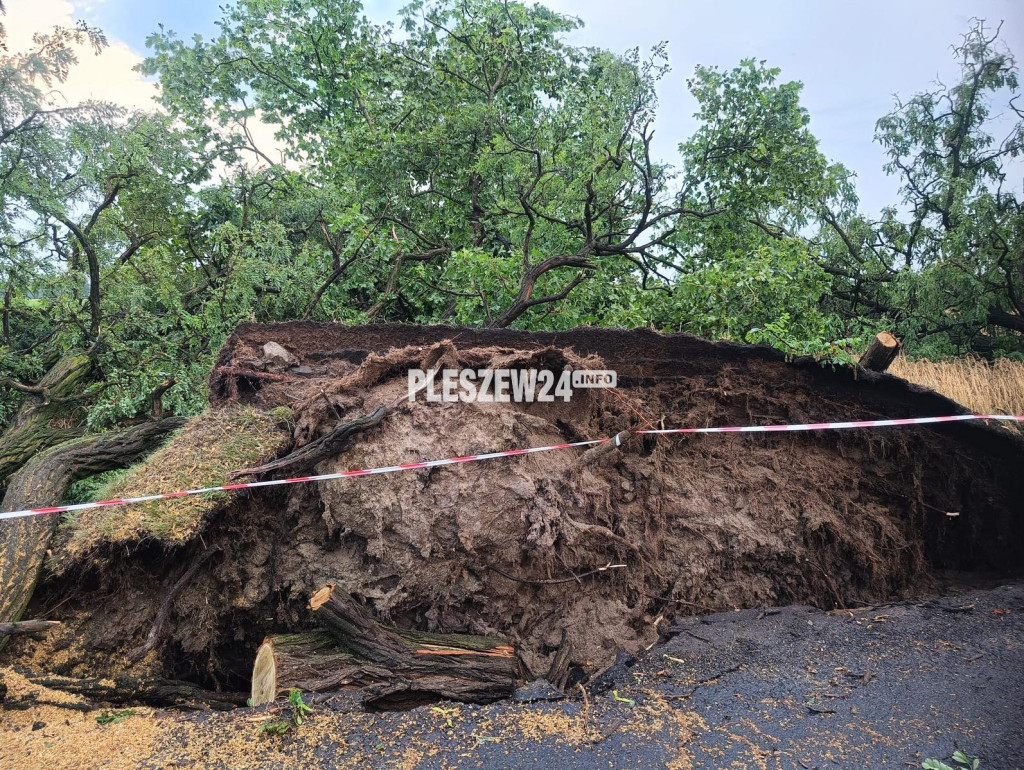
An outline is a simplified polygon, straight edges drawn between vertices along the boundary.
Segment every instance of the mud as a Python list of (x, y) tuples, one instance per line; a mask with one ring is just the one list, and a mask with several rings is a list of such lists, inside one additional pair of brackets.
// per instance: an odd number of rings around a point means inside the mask
[[(583, 681), (612, 662), (619, 648), (635, 653), (657, 642), (672, 618), (716, 610), (796, 604), (832, 609), (916, 595), (933, 587), (935, 569), (975, 570), (1009, 576), (1024, 573), (1024, 440), (997, 426), (965, 424), (890, 430), (639, 438), (605, 454), (566, 451), (252, 493), (222, 509), (188, 545), (170, 548), (158, 541), (114, 542), (44, 584), (30, 613), (65, 620), (67, 630), (41, 643), (26, 641), (9, 654), (15, 661), (63, 674), (109, 673), (123, 667), (123, 653), (145, 638), (163, 596), (200, 549), (220, 548), (175, 601), (162, 644), (140, 667), (218, 687), (245, 689), (254, 651), (265, 634), (309, 626), (309, 591), (331, 579), (399, 626), (506, 636), (515, 644), (530, 675), (544, 675), (565, 629), (573, 650), (570, 682)], [(210, 382), (213, 405), (241, 401), (260, 408), (291, 407), (297, 447), (324, 434), (338, 424), (405, 398), (409, 367), (612, 368), (620, 374), (617, 391), (577, 391), (569, 404), (403, 404), (377, 427), (314, 469), (319, 473), (603, 437), (646, 425), (690, 426), (870, 419), (964, 413), (958, 404), (893, 377), (785, 359), (774, 351), (649, 332), (587, 329), (545, 334), (425, 327), (350, 327), (296, 324), (240, 326), (222, 351)], [(282, 346), (298, 363), (269, 366), (261, 349), (270, 341)], [(573, 579), (609, 564), (626, 566)]]

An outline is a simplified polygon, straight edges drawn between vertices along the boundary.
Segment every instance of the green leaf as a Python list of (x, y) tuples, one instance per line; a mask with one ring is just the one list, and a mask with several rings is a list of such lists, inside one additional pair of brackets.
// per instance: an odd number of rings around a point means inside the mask
[(622, 703), (630, 707), (635, 707), (636, 703), (635, 700), (629, 698), (623, 697), (619, 695), (617, 690), (613, 690), (612, 694), (615, 701)]

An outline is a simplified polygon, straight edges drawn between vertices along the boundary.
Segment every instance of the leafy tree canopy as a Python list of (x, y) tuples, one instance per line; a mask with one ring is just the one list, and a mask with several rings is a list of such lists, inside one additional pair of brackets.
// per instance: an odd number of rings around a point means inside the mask
[[(141, 69), (161, 82), (159, 110), (135, 114), (102, 104), (58, 108), (48, 94), (66, 77), (81, 43), (102, 50), (102, 33), (85, 26), (38, 35), (32, 51), (0, 54), (0, 289), (3, 293), (0, 406), (7, 417), (30, 387), (67, 349), (88, 350), (97, 371), (86, 398), (91, 426), (111, 425), (147, 412), (154, 390), (166, 390), (166, 407), (183, 414), (200, 408), (212, 355), (238, 321), (304, 318), (557, 328), (586, 324), (640, 326), (774, 345), (839, 361), (875, 330), (889, 328), (922, 353), (1022, 351), (1024, 228), (1019, 177), (1011, 172), (1024, 142), (1015, 59), (993, 31), (978, 21), (955, 51), (962, 72), (956, 83), (911, 96), (878, 122), (878, 136), (903, 193), (876, 221), (860, 214), (851, 173), (822, 156), (800, 97), (802, 88), (762, 61), (747, 60), (730, 70), (698, 67), (684, 83), (697, 102), (698, 128), (670, 160), (651, 156), (658, 87), (671, 88), (666, 46), (618, 54), (566, 42), (580, 22), (544, 8), (499, 0), (418, 0), (392, 24), (373, 24), (353, 0), (239, 0), (225, 9), (216, 38), (183, 40), (163, 28), (149, 38), (152, 53)], [(255, 143), (252, 128), (257, 119), (275, 126), (283, 155)]]

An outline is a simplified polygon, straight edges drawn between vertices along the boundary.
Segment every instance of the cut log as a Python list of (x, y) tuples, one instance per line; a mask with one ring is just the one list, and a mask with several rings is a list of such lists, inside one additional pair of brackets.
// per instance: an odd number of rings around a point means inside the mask
[[(157, 446), (169, 432), (184, 425), (184, 418), (169, 418), (159, 421), (150, 421), (121, 430), (73, 440), (52, 448), (35, 457), (11, 477), (2, 505), (3, 510), (19, 510), (58, 502), (73, 481), (112, 469), (127, 467)], [(0, 525), (0, 622), (19, 621), (30, 599), (52, 535), (59, 521), (58, 515), (40, 515), (3, 521)], [(0, 648), (5, 641), (0, 637)]]
[(871, 371), (884, 372), (895, 359), (899, 352), (901, 345), (900, 341), (889, 332), (879, 332), (859, 361), (860, 366)]
[(208, 708), (219, 710), (229, 710), (246, 704), (246, 694), (209, 691), (189, 682), (159, 678), (119, 676), (113, 679), (91, 678), (87, 679), (22, 672), (32, 682), (44, 687), (81, 696), (93, 701), (115, 705), (145, 705), (190, 710)]
[(312, 595), (310, 605), (316, 620), (327, 632), (269, 637), (259, 649), (253, 671), (252, 703), (259, 706), (292, 687), (312, 692), (354, 687), (363, 689), (365, 705), (392, 706), (442, 699), (485, 704), (512, 695), (519, 677), (519, 663), (513, 648), (503, 639), (463, 634), (438, 634), (397, 628), (374, 619), (369, 611), (329, 584)]
[(351, 687), (360, 687), (386, 679), (391, 672), (360, 660), (341, 650), (336, 640), (329, 632), (320, 630), (304, 633), (268, 636), (258, 650), (252, 675), (251, 702), (254, 707), (271, 702), (279, 695), (294, 687), (305, 692), (325, 692)]
[(329, 584), (312, 594), (309, 605), (317, 622), (331, 633), (345, 649), (362, 659), (394, 667), (401, 666), (411, 659), (411, 647), (392, 629), (388, 629), (372, 618), (366, 610), (355, 603), (351, 598), (336, 590), (335, 584)]
[(342, 649), (391, 671), (391, 677), (379, 688), (366, 688), (365, 705), (403, 704), (441, 698), (466, 702), (486, 703), (512, 695), (518, 678), (519, 664), (513, 648), (503, 639), (461, 634), (436, 634), (412, 630), (402, 630), (374, 619), (366, 609), (335, 588), (335, 584), (329, 584), (311, 596), (310, 607), (316, 620), (337, 639)]

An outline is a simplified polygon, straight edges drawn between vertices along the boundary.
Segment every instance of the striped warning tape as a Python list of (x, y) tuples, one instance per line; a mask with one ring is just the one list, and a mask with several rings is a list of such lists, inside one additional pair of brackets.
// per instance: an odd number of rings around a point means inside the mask
[(871, 428), (928, 424), (986, 419), (1024, 422), (1024, 415), (992, 415), (968, 414), (960, 415), (914, 418), (820, 423), (767, 425), (760, 426), (655, 429), (639, 430), (634, 432), (642, 434), (683, 434), (706, 433), (740, 433), (830, 430), (858, 428)]
[(69, 505), (30, 509), (0, 513), (0, 520), (46, 514), (87, 510), (105, 507), (132, 504), (219, 492), (321, 481), (429, 468), (572, 448), (605, 443), (617, 439), (613, 437), (594, 440), (512, 450), (395, 465), (309, 476), (222, 485), (182, 491)]
[[(166, 493), (69, 505), (45, 507), (0, 513), (0, 520), (125, 505), (228, 491), (304, 483), (415, 470), (602, 444), (613, 441), (619, 446), (623, 433), (611, 437), (591, 440), (457, 457), (317, 475), (223, 485)], [(632, 431), (641, 434), (748, 433), (759, 432), (825, 430), (901, 426), (988, 419), (1024, 422), (1024, 415), (991, 415), (969, 414), (961, 415), (901, 419), (778, 425), (697, 428), (651, 429)]]

